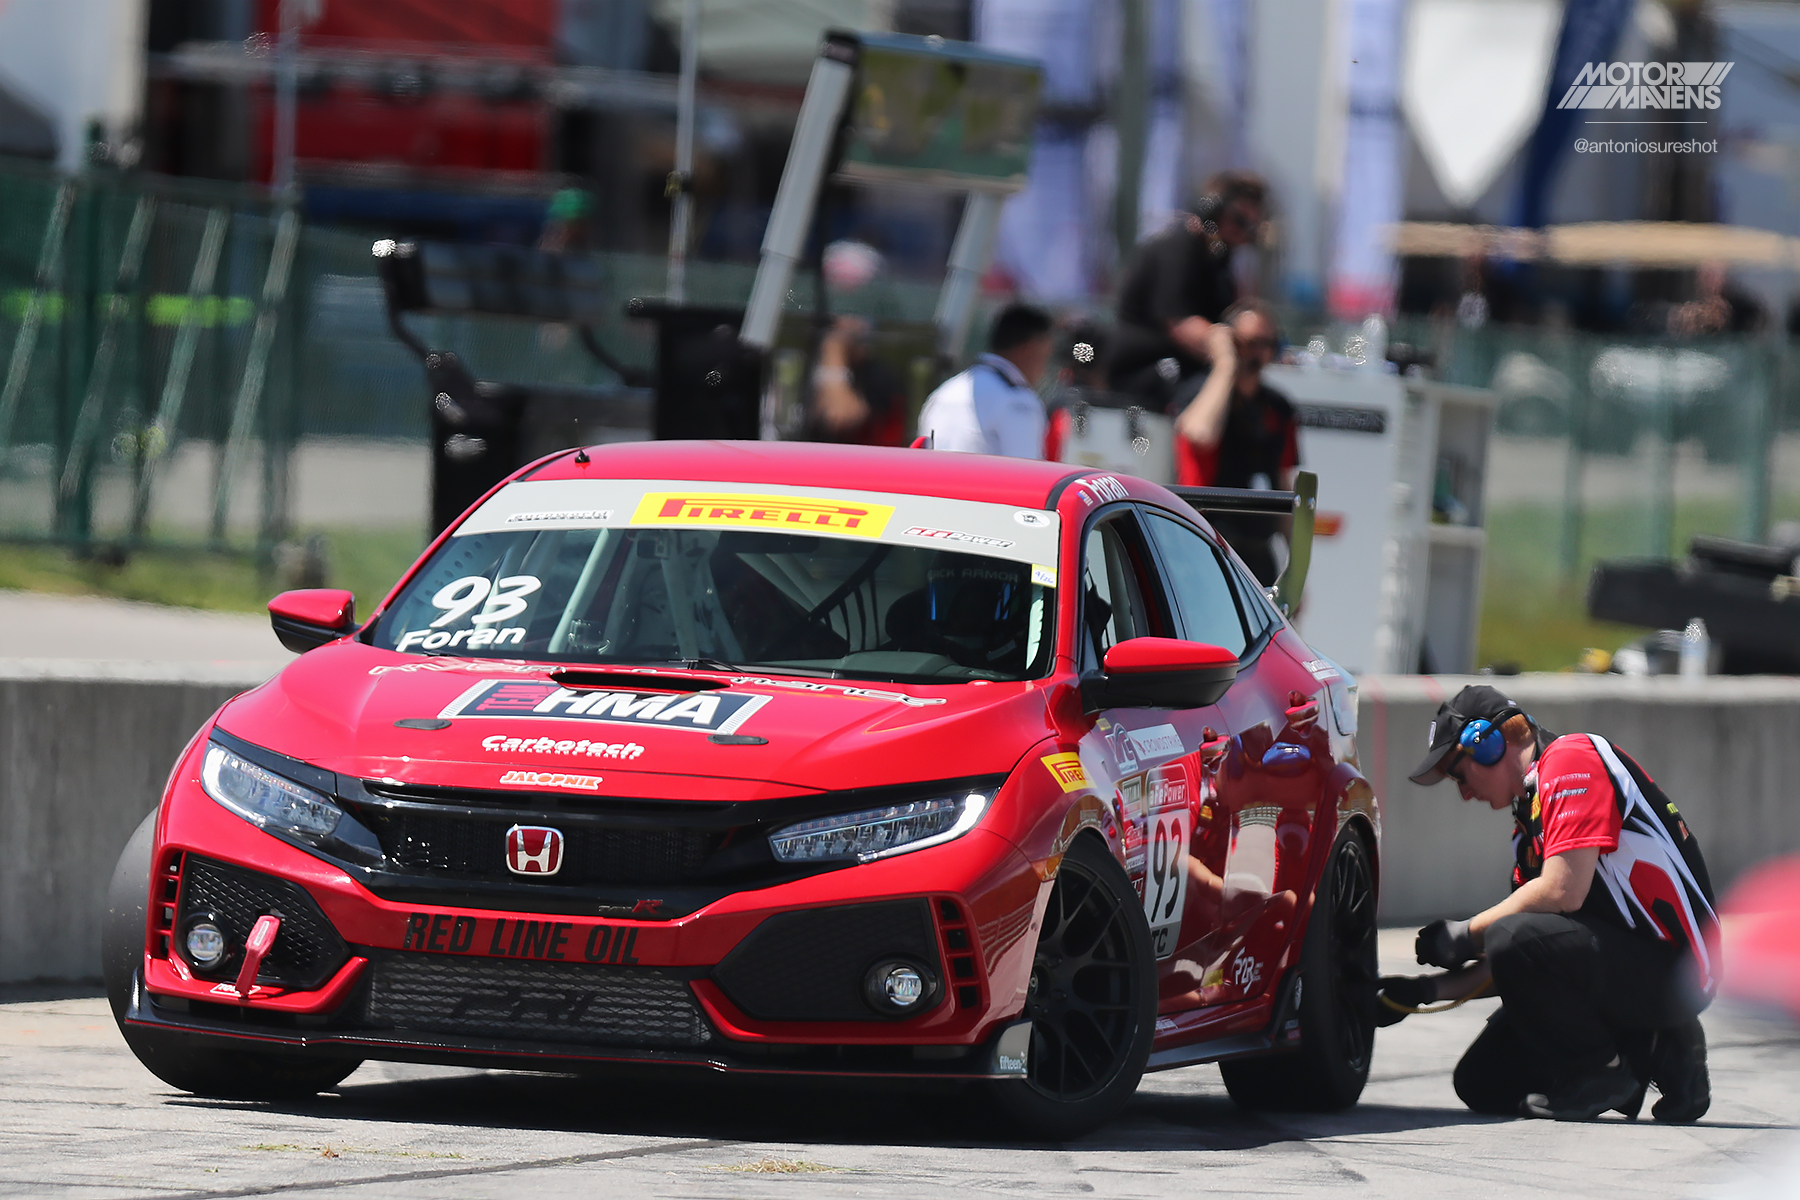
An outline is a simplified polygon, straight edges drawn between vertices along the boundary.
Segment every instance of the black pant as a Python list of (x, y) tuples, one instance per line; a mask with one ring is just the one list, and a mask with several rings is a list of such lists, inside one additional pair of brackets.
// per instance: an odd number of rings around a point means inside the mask
[(1697, 985), (1692, 959), (1684, 949), (1582, 914), (1528, 914), (1504, 917), (1486, 930), (1485, 949), (1502, 1005), (1460, 1061), (1453, 1076), (1457, 1094), (1476, 1112), (1514, 1115), (1526, 1094), (1550, 1091), (1564, 1081), (1595, 1070), (1622, 1053), (1641, 1079), (1649, 1080), (1649, 1061), (1654, 1033), (1691, 1022), (1709, 1001)]

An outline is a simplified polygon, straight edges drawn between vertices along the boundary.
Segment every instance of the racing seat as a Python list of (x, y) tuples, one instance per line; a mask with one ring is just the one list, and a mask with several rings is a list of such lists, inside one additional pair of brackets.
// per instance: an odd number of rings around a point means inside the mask
[(1020, 626), (1014, 610), (1030, 593), (1021, 567), (1017, 578), (995, 578), (1002, 573), (989, 566), (957, 565), (933, 568), (945, 575), (893, 601), (883, 621), (889, 643), (883, 648), (938, 654), (973, 669), (1009, 672), (1024, 669), (1024, 645), (1018, 635)]

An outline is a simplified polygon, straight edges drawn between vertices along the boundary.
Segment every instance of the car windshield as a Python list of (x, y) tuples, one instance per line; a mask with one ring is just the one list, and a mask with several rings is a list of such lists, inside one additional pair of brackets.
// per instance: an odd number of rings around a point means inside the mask
[(603, 664), (681, 663), (718, 670), (729, 667), (899, 681), (1016, 680), (1046, 674), (1050, 665), (1054, 588), (1042, 583), (1044, 567), (943, 546), (942, 539), (918, 536), (925, 544), (754, 529), (586, 528), (488, 530), (447, 539), (378, 622), (372, 641), (379, 647), (406, 652)]

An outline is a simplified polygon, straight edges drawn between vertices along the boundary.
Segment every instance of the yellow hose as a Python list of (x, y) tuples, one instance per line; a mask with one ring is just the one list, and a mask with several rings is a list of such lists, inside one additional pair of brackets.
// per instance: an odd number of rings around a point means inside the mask
[(1413, 1007), (1400, 1004), (1390, 998), (1384, 993), (1378, 994), (1378, 999), (1391, 1010), (1411, 1015), (1430, 1015), (1447, 1012), (1459, 1007), (1484, 994), (1490, 986), (1491, 981), (1485, 981), (1474, 990), (1464, 997), (1436, 1007)]

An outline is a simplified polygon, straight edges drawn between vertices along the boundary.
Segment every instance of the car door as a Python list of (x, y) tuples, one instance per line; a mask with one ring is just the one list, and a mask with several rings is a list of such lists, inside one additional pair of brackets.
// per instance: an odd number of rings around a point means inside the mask
[[(1175, 956), (1191, 911), (1189, 850), (1200, 808), (1202, 743), (1210, 736), (1222, 746), (1224, 722), (1214, 706), (1198, 709), (1112, 708), (1099, 711), (1082, 742), (1082, 760), (1098, 794), (1110, 797), (1129, 871), (1144, 906), (1165, 986), (1180, 995), (1192, 989), (1178, 979), (1185, 969)], [(1098, 671), (1110, 646), (1137, 636), (1178, 636), (1174, 613), (1138, 513), (1129, 505), (1101, 512), (1084, 536), (1079, 665), (1083, 675)]]
[(1187, 986), (1182, 999), (1188, 1006), (1228, 1002), (1257, 994), (1265, 982), (1255, 961), (1245, 954), (1249, 933), (1268, 904), (1273, 882), (1274, 830), (1263, 825), (1244, 772), (1234, 712), (1246, 709), (1242, 693), (1256, 687), (1254, 659), (1245, 659), (1252, 644), (1242, 605), (1219, 549), (1193, 525), (1161, 510), (1146, 508), (1144, 518), (1184, 639), (1221, 646), (1240, 658), (1240, 676), (1213, 710), (1214, 717), (1201, 732), (1198, 802), (1188, 857), (1188, 885), (1178, 977), (1165, 982)]
[(1230, 554), (1185, 519), (1152, 508), (1145, 517), (1185, 638), (1225, 647), (1240, 657), (1239, 676), (1218, 706), (1230, 739), (1205, 756), (1200, 813), (1190, 857), (1193, 892), (1206, 906), (1190, 901), (1191, 934), (1181, 953), (1201, 971), (1196, 1003), (1210, 1004), (1255, 997), (1269, 985), (1288, 938), (1304, 870), (1324, 754), (1318, 744), (1320, 703), (1309, 691), (1318, 685), (1272, 642), (1283, 622)]

